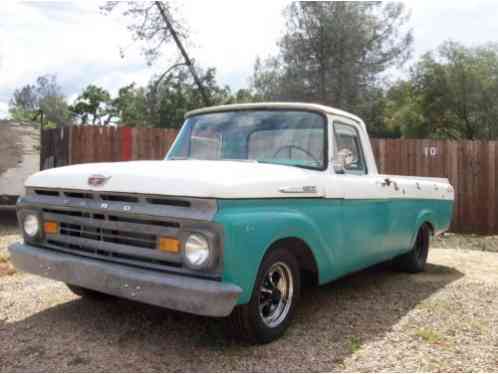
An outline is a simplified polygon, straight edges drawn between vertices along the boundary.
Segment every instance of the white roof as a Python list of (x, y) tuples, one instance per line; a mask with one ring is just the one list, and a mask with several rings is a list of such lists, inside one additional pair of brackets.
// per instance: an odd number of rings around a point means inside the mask
[(346, 117), (355, 121), (364, 126), (363, 121), (358, 117), (351, 113), (334, 108), (322, 105), (309, 103), (267, 102), (263, 102), (261, 103), (235, 104), (215, 106), (202, 108), (186, 113), (185, 118), (195, 115), (215, 112), (219, 112), (237, 110), (260, 109), (280, 109), (309, 110)]

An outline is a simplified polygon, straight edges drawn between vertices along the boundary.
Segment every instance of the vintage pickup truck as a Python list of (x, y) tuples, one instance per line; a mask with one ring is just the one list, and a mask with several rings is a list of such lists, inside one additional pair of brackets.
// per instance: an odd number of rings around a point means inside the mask
[(430, 234), (440, 234), (449, 228), (455, 192), (447, 179), (378, 175), (365, 124), (355, 115), (325, 106), (294, 103), (262, 103), (213, 107), (190, 112), (165, 160), (83, 164), (45, 170), (30, 177), (26, 183), (26, 193), (16, 204), (25, 242), (10, 246), (12, 261), (21, 270), (65, 282), (72, 291), (81, 296), (100, 296), (108, 294), (199, 315), (225, 317), (230, 330), (258, 343), (268, 342), (282, 335), (294, 314), (304, 278), (322, 284), (372, 265), (390, 260), (403, 271), (422, 272), (427, 259)]

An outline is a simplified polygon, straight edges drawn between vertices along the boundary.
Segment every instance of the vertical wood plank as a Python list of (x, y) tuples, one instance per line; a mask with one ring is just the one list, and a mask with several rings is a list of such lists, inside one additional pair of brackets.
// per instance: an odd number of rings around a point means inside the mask
[(138, 130), (137, 128), (133, 128), (134, 129), (131, 129), (132, 146), (131, 159), (134, 160), (139, 160), (138, 153), (139, 155), (138, 148)]
[[(498, 191), (498, 169), (497, 171), (498, 165), (498, 142), (494, 141), (493, 147), (494, 151), (494, 183), (495, 187), (494, 191), (495, 191), (494, 195), (495, 202), (494, 206), (490, 206), (494, 211), (494, 219), (495, 223), (493, 231), (494, 235), (498, 233), (498, 196), (497, 197)], [(491, 181), (493, 181), (492, 178)]]
[[(458, 163), (458, 158), (457, 147), (455, 142), (447, 141), (445, 150), (446, 156), (445, 155), (446, 161), (447, 177), (454, 189), (455, 195), (455, 200), (457, 195), (458, 181), (458, 175), (457, 171)], [(459, 218), (457, 212), (456, 206), (454, 206), (453, 213), (453, 217), (451, 226), (451, 230), (454, 231), (458, 229), (459, 221), (458, 223)]]
[(488, 175), (487, 180), (487, 186), (488, 190), (487, 193), (488, 199), (486, 207), (487, 213), (487, 233), (491, 234), (495, 233), (496, 219), (496, 209), (494, 209), (496, 205), (496, 177), (496, 165), (495, 161), (496, 151), (496, 142), (490, 141), (488, 144), (488, 156), (487, 171), (486, 171)]
[(488, 184), (489, 186), (489, 161), (490, 151), (489, 142), (484, 142), (480, 141), (479, 144), (479, 168), (480, 170), (478, 178), (479, 188), (479, 196), (475, 196), (478, 200), (479, 210), (478, 214), (479, 220), (479, 232), (482, 234), (488, 234), (488, 218), (486, 214), (481, 214), (486, 211), (490, 200)]
[[(460, 232), (465, 232), (466, 221), (464, 213), (464, 201), (463, 197), (465, 192), (465, 178), (459, 177), (458, 181), (457, 190), (457, 194), (456, 199), (457, 205), (456, 207), (458, 211), (459, 223)], [(458, 175), (462, 177), (467, 169), (465, 167), (465, 142), (459, 142), (457, 146), (458, 158)]]

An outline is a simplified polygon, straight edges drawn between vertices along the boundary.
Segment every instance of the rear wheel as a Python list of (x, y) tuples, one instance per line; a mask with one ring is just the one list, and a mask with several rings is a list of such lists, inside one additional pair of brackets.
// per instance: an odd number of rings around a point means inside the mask
[(290, 324), (300, 292), (300, 273), (296, 259), (289, 251), (283, 248), (279, 248), (272, 251), (266, 256), (261, 265), (250, 302), (247, 304), (236, 307), (227, 320), (228, 333), (258, 343), (267, 343), (281, 336)]
[(81, 297), (97, 300), (103, 300), (107, 299), (112, 298), (112, 296), (93, 290), (74, 285), (66, 284), (70, 291), (77, 295)]
[(415, 273), (424, 271), (428, 255), (430, 239), (430, 230), (429, 225), (425, 224), (420, 227), (414, 245), (411, 251), (395, 259), (395, 263), (397, 267), (401, 270), (406, 272)]

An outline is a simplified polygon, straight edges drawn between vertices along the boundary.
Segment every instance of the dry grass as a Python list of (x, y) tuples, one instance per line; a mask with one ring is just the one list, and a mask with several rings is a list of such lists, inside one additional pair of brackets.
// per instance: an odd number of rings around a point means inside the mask
[(417, 331), (415, 335), (421, 338), (425, 341), (431, 344), (435, 344), (439, 343), (444, 339), (438, 333), (430, 329), (423, 328), (418, 330)]
[(8, 225), (0, 225), (0, 277), (7, 275), (12, 275), (16, 273), (15, 269), (9, 261), (8, 245), (16, 241), (20, 240), (17, 227), (13, 223)]
[(448, 233), (443, 236), (438, 238), (434, 238), (432, 242), (432, 247), (439, 248), (464, 249), (467, 250), (476, 250), (490, 252), (498, 252), (498, 235), (490, 236), (485, 236), (470, 234), (463, 235), (459, 234)]

